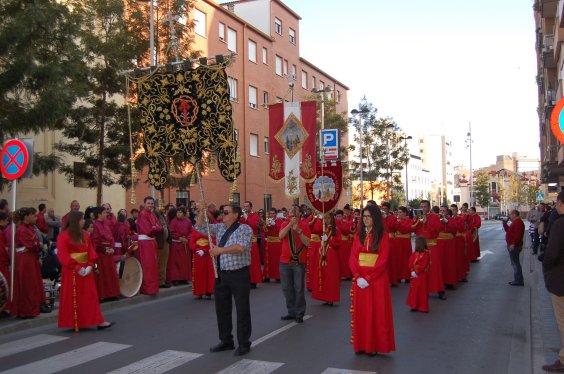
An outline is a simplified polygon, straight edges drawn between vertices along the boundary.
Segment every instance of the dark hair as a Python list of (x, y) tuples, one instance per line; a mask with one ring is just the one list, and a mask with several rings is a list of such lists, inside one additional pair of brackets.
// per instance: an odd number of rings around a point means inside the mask
[(93, 217), (96, 221), (102, 213), (105, 212), (105, 208), (101, 207), (95, 207), (92, 211)]
[(335, 213), (335, 215), (339, 215), (339, 214), (343, 215), (344, 213), (344, 211), (339, 209), (340, 210), (336, 210)]
[(473, 206), (469, 208), (474, 212), (476, 212), (476, 208)]
[(64, 230), (68, 231), (70, 237), (75, 244), (84, 242), (84, 236), (82, 230), (80, 226), (80, 220), (84, 217), (84, 213), (79, 211), (72, 211), (67, 215), (67, 220), (63, 229)]
[(343, 210), (351, 210), (351, 208), (349, 204), (345, 204), (345, 207), (344, 205)]
[(117, 217), (117, 222), (121, 223), (125, 222), (127, 218), (126, 214), (120, 213), (119, 213)]
[(8, 201), (5, 199), (0, 199), (0, 210), (3, 210), (7, 208), (8, 206)]
[(562, 190), (562, 192), (561, 190), (557, 196), (557, 201), (561, 201), (559, 202), (564, 203), (564, 190)]
[(144, 204), (149, 200), (155, 201), (156, 200), (152, 197), (150, 196), (146, 196), (148, 197), (145, 197), (143, 201), (144, 203)]
[(391, 204), (390, 203), (386, 201), (386, 202), (381, 203), (381, 207), (385, 207), (389, 209), (391, 208)]
[(41, 202), (38, 206), (38, 210), (41, 211), (42, 211), (46, 208), (46, 204), (42, 203)]
[(9, 218), (8, 214), (2, 211), (0, 211), (0, 221), (4, 220), (8, 220)]
[(427, 241), (425, 237), (421, 236), (416, 236), (415, 241), (415, 251), (418, 252), (422, 252), (428, 249)]
[(430, 206), (430, 201), (428, 200), (422, 200), (421, 199), (420, 204), (427, 204), (430, 208), (431, 204)]
[(33, 214), (36, 212), (35, 208), (27, 207), (23, 207), (19, 209), (16, 214), (19, 221), (22, 222), (26, 216)]
[(432, 208), (432, 212), (438, 214), (440, 212), (440, 208), (437, 206), (433, 206)]
[(453, 215), (453, 210), (451, 209), (447, 209), (448, 213), (450, 217), (453, 217), (454, 213)]
[(139, 213), (139, 210), (136, 208), (132, 208), (134, 209), (131, 209), (130, 213), (132, 214), (135, 213)]
[(249, 204), (252, 209), (253, 205), (251, 201), (245, 201), (244, 204)]
[(519, 217), (520, 215), (520, 214), (519, 210), (515, 210), (517, 209), (513, 210), (514, 214)]
[(378, 204), (374, 201), (376, 200), (371, 200), (373, 199), (369, 200), (365, 203), (368, 205), (376, 205)]
[(404, 206), (402, 206), (398, 208), (398, 210), (403, 212), (407, 215), (409, 214), (408, 209)]
[(93, 223), (92, 219), (85, 219), (85, 222), (83, 226), (83, 230), (87, 230)]
[[(361, 214), (364, 215), (365, 212), (369, 212), (372, 218), (372, 224), (373, 240), (370, 246), (370, 250), (377, 251), (384, 232), (384, 228), (382, 216), (380, 208), (376, 205), (368, 205), (362, 210)], [(361, 243), (364, 243), (366, 236), (366, 227), (363, 220), (361, 220), (361, 225), (358, 233), (358, 237)]]
[(458, 206), (455, 204), (451, 204), (450, 207), (452, 208), (456, 208), (458, 211)]
[[(169, 222), (176, 218), (177, 214), (178, 211), (182, 211), (182, 209), (172, 208), (169, 211), (168, 209), (167, 217), (169, 221)], [(185, 211), (184, 212), (185, 214)]]
[(468, 203), (464, 203), (463, 202), (462, 207), (468, 208)]
[(325, 216), (326, 215), (330, 216), (328, 224), (331, 230), (331, 234), (334, 238), (335, 237), (337, 229), (336, 227), (335, 216), (329, 212), (325, 212)]
[(238, 221), (241, 217), (242, 215), (242, 209), (239, 205), (231, 204), (226, 204), (228, 205), (224, 205), (224, 209), (226, 207), (230, 207), (233, 213), (236, 213), (238, 217), (237, 216)]

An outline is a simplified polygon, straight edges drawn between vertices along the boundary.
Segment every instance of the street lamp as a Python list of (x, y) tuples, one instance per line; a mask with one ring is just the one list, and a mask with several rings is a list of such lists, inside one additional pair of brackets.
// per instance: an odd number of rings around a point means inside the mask
[[(406, 176), (405, 183), (406, 200), (406, 204), (409, 205), (409, 199), (408, 180), (408, 165), (410, 158), (410, 153), (408, 149), (408, 157), (406, 161), (406, 168), (405, 172)], [(404, 140), (404, 147), (407, 148), (407, 140), (409, 140), (413, 139), (412, 136), (403, 136), (398, 139), (403, 140)]]
[[(363, 141), (362, 116), (359, 116), (359, 130), (360, 136), (359, 135), (360, 158), (360, 186), (361, 202), (361, 206), (360, 204), (361, 210), (364, 206), (363, 201), (364, 201), (363, 178)], [(350, 112), (353, 116), (365, 114), (370, 111), (366, 108), (361, 108), (360, 110), (354, 109)]]
[(389, 140), (390, 136), (389, 135), (388, 130), (394, 128), (394, 124), (388, 124), (382, 126), (386, 132), (386, 144), (388, 159), (388, 191), (387, 196), (391, 205), (392, 201), (392, 187), (391, 189), (392, 179), (391, 160)]
[(467, 148), (469, 148), (469, 155), (470, 159), (469, 164), (469, 194), (470, 206), (474, 206), (473, 185), (473, 180), (472, 159), (472, 145), (473, 141), (472, 140), (471, 127), (471, 123), (469, 123), (469, 130), (466, 136), (467, 136), (466, 142), (467, 144)]

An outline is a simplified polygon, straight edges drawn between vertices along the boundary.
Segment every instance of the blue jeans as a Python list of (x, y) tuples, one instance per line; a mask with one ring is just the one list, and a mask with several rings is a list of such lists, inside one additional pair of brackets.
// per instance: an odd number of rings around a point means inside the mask
[(514, 249), (511, 251), (509, 250), (509, 246), (507, 247), (509, 252), (512, 268), (513, 266), (514, 274), (514, 282), (517, 283), (524, 283), (522, 270), (520, 262), (520, 254), (522, 250), (522, 245), (515, 245)]
[(294, 317), (303, 317), (306, 311), (305, 288), (305, 272), (306, 274), (305, 264), (292, 264), (280, 263), (279, 267), (280, 271), (280, 276), (283, 294), (285, 296), (288, 315)]

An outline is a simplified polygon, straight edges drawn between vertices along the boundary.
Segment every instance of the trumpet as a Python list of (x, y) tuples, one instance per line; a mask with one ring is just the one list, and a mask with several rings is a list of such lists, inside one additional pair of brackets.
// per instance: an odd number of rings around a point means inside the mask
[(418, 216), (418, 221), (425, 223), (427, 219), (426, 215), (422, 214), (421, 214), (419, 215)]

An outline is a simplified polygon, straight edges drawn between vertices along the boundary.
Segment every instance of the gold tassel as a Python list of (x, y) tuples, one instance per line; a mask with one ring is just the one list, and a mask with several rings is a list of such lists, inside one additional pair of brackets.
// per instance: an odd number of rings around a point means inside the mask
[(197, 170), (193, 169), (189, 184), (188, 188), (189, 187), (190, 188), (196, 184), (196, 171)]

